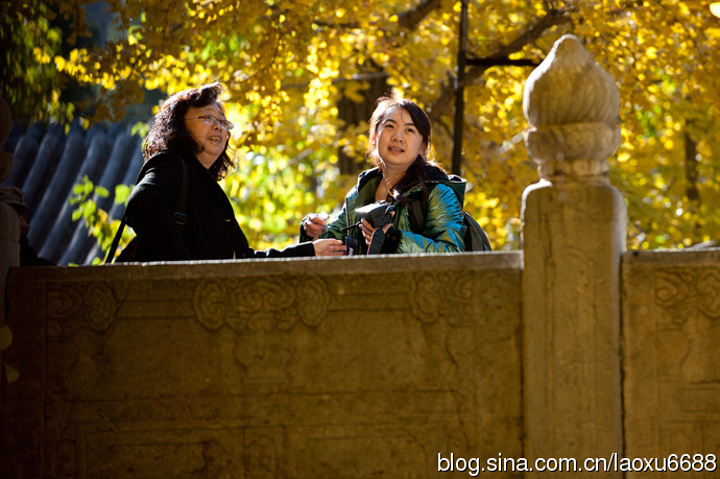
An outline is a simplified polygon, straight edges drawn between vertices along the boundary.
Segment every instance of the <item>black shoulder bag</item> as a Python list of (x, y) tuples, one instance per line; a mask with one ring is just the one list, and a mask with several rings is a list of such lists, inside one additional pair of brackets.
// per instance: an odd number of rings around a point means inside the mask
[[(179, 155), (177, 156), (182, 166), (182, 174), (181, 187), (176, 202), (175, 210), (173, 214), (173, 219), (181, 231), (187, 222), (187, 187), (188, 179), (187, 166), (184, 160)], [(104, 264), (111, 264), (115, 262), (115, 254), (126, 223), (126, 215), (124, 212), (122, 220), (111, 245), (110, 249), (105, 257)], [(117, 259), (118, 262), (131, 262), (135, 260), (137, 247), (137, 236), (131, 240), (131, 241), (121, 253)], [(143, 166), (137, 180), (136, 185), (140, 182), (145, 173)]]

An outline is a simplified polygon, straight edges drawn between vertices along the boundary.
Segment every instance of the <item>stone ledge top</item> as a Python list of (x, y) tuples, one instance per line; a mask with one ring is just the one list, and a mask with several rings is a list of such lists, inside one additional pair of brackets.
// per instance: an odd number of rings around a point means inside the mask
[(682, 249), (660, 250), (633, 250), (625, 252), (623, 256), (623, 264), (627, 265), (636, 264), (643, 264), (654, 263), (660, 265), (692, 265), (713, 264), (720, 265), (720, 246), (715, 248), (699, 249)]
[(97, 266), (79, 266), (69, 267), (47, 266), (19, 267), (11, 268), (8, 281), (37, 282), (60, 281), (174, 279), (188, 279), (212, 276), (253, 276), (287, 274), (375, 274), (381, 272), (396, 272), (442, 270), (522, 270), (523, 258), (522, 250), (502, 252), (488, 252), (422, 255), (381, 255), (373, 257), (309, 258), (285, 258), (163, 263), (121, 264)]

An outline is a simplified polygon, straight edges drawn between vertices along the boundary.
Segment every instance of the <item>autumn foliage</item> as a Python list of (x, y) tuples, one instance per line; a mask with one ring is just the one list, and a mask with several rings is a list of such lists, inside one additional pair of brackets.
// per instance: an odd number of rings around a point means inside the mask
[[(239, 168), (222, 183), (236, 207), (239, 222), (255, 247), (292, 242), (301, 218), (308, 212), (335, 209), (364, 163), (368, 112), (377, 97), (391, 87), (426, 107), (434, 124), (434, 158), (450, 169), (460, 2), (444, 0), (299, 0), (107, 1), (116, 31), (103, 47), (74, 48), (61, 54), (54, 42), (29, 35), (24, 29), (48, 30), (47, 18), (59, 15), (71, 19), (75, 36), (85, 35), (82, 11), (83, 0), (4, 5), (1, 12), (12, 30), (3, 29), (3, 42), (11, 37), (20, 47), (4, 54), (10, 80), (29, 67), (21, 55), (29, 50), (41, 91), (32, 98), (45, 102), (36, 114), (68, 117), (74, 109), (60, 100), (64, 77), (99, 87), (91, 121), (123, 118), (125, 107), (142, 101), (146, 91), (160, 89), (168, 95), (192, 85), (218, 80), (226, 86), (229, 119), (243, 130), (233, 138)], [(629, 248), (681, 247), (720, 237), (720, 19), (712, 15), (706, 1), (578, 0), (554, 1), (470, 0), (467, 45), (468, 57), (478, 60), (466, 70), (462, 173), (473, 187), (467, 196), (466, 207), (486, 229), (495, 249), (519, 248), (520, 200), (523, 189), (538, 179), (524, 148), (523, 135), (527, 125), (522, 109), (523, 85), (532, 67), (511, 65), (517, 59), (539, 64), (561, 34), (572, 33), (581, 38), (598, 63), (615, 79), (621, 94), (622, 145), (611, 159), (611, 182), (624, 194), (629, 208)], [(1, 93), (20, 102), (22, 85), (7, 81)]]

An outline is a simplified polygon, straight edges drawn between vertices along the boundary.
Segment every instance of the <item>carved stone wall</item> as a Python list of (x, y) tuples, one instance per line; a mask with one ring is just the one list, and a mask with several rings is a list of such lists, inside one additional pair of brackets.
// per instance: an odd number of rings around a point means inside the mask
[[(468, 457), (522, 456), (522, 411), (520, 313), (520, 253), (220, 263), (213, 264), (14, 269), (9, 278), (9, 321), (17, 339), (6, 357), (21, 373), (10, 389), (4, 417), (13, 434), (6, 438), (4, 464), (9, 477), (115, 478), (120, 477), (270, 477), (274, 478), (399, 477), (436, 477), (439, 454)], [(509, 473), (495, 477), (520, 477)]]
[(684, 466), (698, 466), (689, 471), (635, 472), (627, 474), (628, 478), (718, 477), (718, 470), (709, 471), (692, 461), (700, 459), (704, 466), (708, 454), (719, 455), (720, 447), (720, 248), (703, 252), (659, 252), (627, 253), (624, 259), (623, 276), (624, 297), (623, 314), (626, 457), (659, 458), (661, 467), (673, 453), (678, 463), (684, 454), (691, 461)]

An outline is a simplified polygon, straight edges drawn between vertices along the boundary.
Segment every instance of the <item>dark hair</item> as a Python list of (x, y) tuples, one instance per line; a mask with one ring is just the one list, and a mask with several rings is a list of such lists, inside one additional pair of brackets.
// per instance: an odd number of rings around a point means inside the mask
[[(200, 151), (199, 146), (191, 136), (185, 124), (184, 118), (190, 107), (200, 108), (216, 103), (224, 113), (223, 105), (218, 99), (223, 90), (222, 85), (218, 82), (182, 91), (171, 96), (164, 102), (159, 112), (155, 116), (149, 133), (143, 144), (143, 155), (146, 160), (162, 150), (184, 150), (196, 153)], [(229, 138), (222, 153), (208, 170), (216, 179), (220, 179), (234, 164), (227, 151), (229, 142)]]
[[(368, 138), (376, 136), (379, 127), (390, 109), (394, 107), (400, 107), (407, 111), (422, 138), (426, 148), (426, 152), (431, 152), (432, 126), (427, 113), (412, 100), (393, 95), (380, 97), (377, 101), (377, 106), (373, 113), (369, 122), (369, 131)], [(437, 167), (444, 173), (444, 169), (437, 163), (427, 158), (427, 156), (419, 155), (408, 168), (405, 175), (393, 188), (393, 193), (395, 197), (404, 191), (420, 183), (423, 189), (423, 196), (427, 196), (427, 189), (425, 185), (425, 173), (429, 167)], [(376, 167), (381, 168), (381, 162), (375, 145), (370, 144), (367, 153), (368, 158)]]

